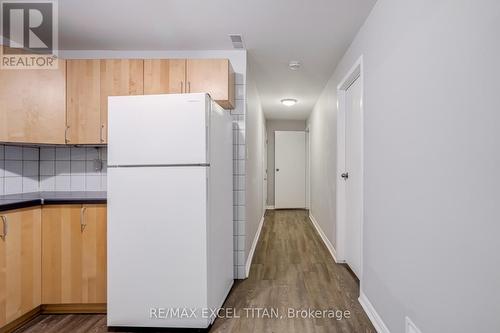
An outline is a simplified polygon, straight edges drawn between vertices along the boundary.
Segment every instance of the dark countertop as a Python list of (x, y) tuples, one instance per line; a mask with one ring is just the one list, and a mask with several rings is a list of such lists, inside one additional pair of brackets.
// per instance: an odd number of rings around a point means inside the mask
[(3, 211), (41, 205), (54, 204), (102, 204), (107, 202), (107, 195), (105, 191), (66, 191), (64, 192), (35, 192), (19, 194), (3, 195), (0, 196), (0, 211)]

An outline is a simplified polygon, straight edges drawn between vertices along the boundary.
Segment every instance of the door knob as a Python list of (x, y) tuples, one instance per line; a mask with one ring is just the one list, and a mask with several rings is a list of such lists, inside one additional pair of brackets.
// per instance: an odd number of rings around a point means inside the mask
[(279, 169), (277, 167), (276, 171), (279, 172)]
[(342, 173), (341, 176), (344, 180), (347, 180), (349, 176), (349, 174), (347, 173)]

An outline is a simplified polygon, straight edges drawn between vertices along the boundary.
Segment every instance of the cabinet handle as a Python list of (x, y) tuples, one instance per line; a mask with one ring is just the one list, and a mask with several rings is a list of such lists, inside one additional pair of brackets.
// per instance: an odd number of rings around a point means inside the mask
[(1, 216), (3, 228), (3, 234), (0, 236), (2, 240), (6, 240), (5, 239), (7, 235), (8, 229), (8, 221), (6, 216)]
[(68, 130), (69, 130), (69, 126), (66, 126), (65, 131), (65, 143), (69, 143), (70, 141), (67, 136)]
[(188, 80), (188, 93), (191, 93), (191, 90), (190, 83)]
[(184, 93), (183, 81), (180, 82), (181, 88), (181, 93)]
[(104, 124), (101, 124), (100, 133), (100, 142), (103, 143), (104, 141), (103, 136), (103, 132)]
[(85, 222), (85, 212), (87, 207), (82, 207), (81, 210), (80, 218), (81, 232), (83, 232), (87, 224)]

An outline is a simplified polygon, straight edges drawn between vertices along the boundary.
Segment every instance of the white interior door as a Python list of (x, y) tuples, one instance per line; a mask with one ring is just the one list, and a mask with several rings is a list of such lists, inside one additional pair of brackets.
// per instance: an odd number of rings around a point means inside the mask
[(305, 145), (305, 131), (275, 131), (275, 208), (305, 208), (306, 204), (305, 193), (305, 187), (306, 165), (305, 156), (306, 152)]
[(357, 79), (347, 90), (345, 95), (346, 117), (346, 171), (347, 175), (346, 182), (346, 233), (345, 258), (347, 263), (359, 279), (361, 272), (361, 254), (362, 248), (361, 244), (362, 220), (362, 163), (362, 121), (361, 102), (362, 98), (361, 87), (361, 80)]

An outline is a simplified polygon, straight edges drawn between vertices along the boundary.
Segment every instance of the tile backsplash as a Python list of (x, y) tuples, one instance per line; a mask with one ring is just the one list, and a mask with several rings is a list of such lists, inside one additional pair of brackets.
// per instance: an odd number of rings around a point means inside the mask
[(235, 88), (238, 93), (236, 97), (236, 107), (231, 112), (233, 123), (233, 214), (234, 250), (234, 277), (241, 279), (246, 277), (245, 268), (246, 261), (245, 248), (246, 238), (245, 193), (246, 167), (245, 169), (246, 159), (245, 110), (246, 106), (245, 101), (245, 85), (236, 83)]
[(40, 147), (40, 191), (102, 191), (106, 190), (107, 178), (107, 148), (83, 147)]
[(18, 193), (38, 191), (39, 148), (27, 147), (6, 146), (0, 145), (0, 194), (13, 194)]
[(103, 147), (27, 147), (7, 145), (0, 145), (0, 194), (12, 194), (39, 191), (97, 191), (106, 190), (107, 176), (107, 149)]

